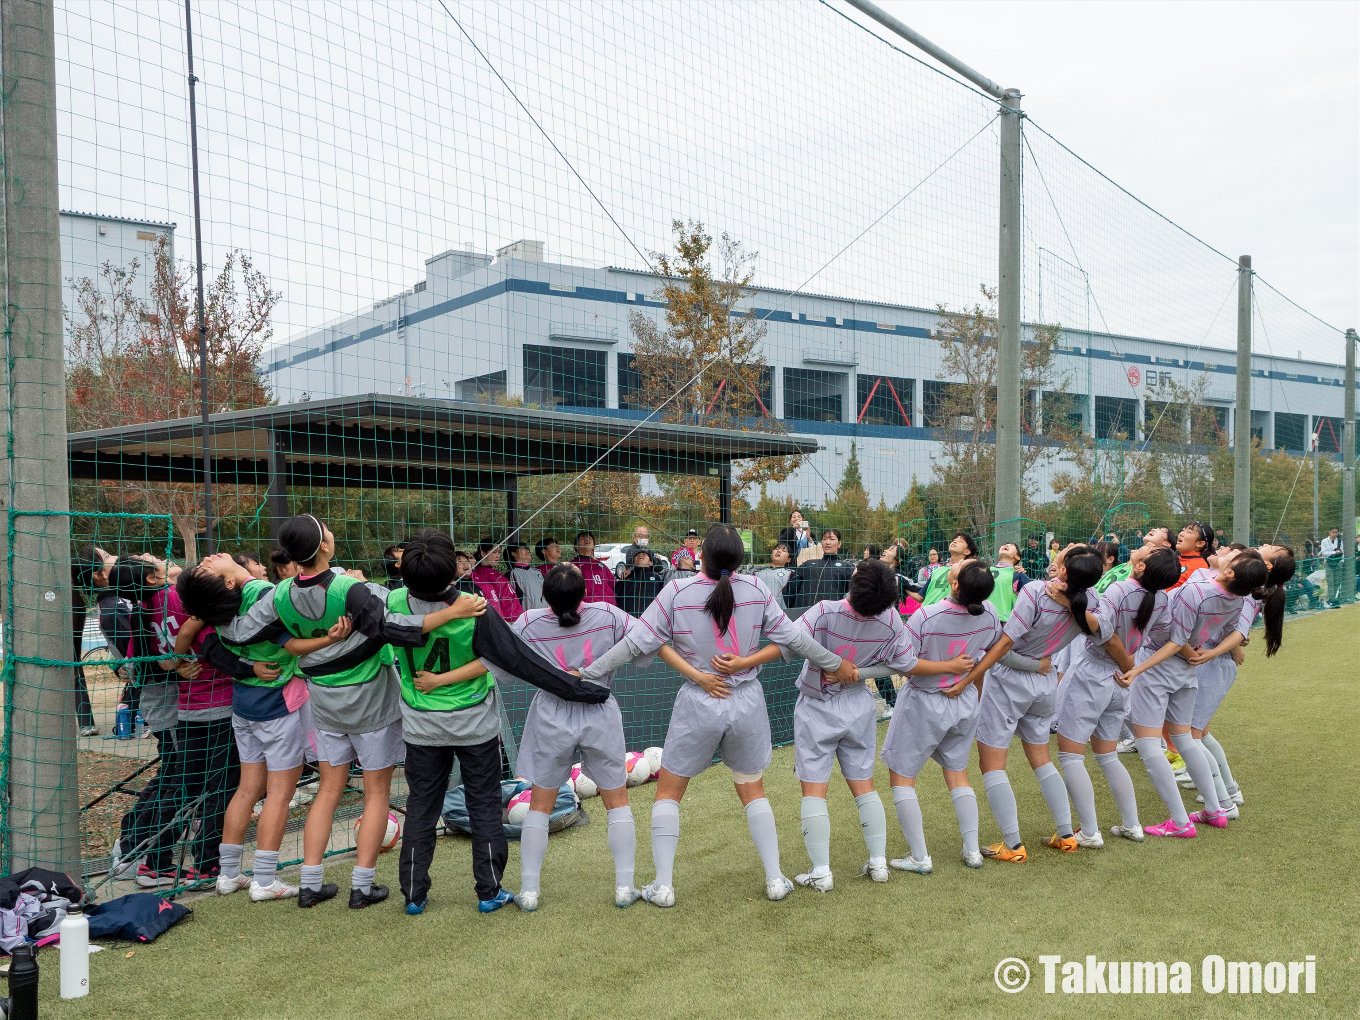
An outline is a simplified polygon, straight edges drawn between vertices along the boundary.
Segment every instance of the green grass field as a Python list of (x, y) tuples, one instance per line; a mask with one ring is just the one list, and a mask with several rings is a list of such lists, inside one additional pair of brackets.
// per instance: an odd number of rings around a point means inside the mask
[[(832, 788), (834, 892), (824, 896), (799, 889), (782, 904), (765, 901), (763, 875), (725, 768), (713, 768), (693, 783), (683, 806), (676, 907), (664, 912), (641, 902), (624, 911), (612, 906), (612, 872), (599, 800), (588, 801), (592, 825), (551, 837), (539, 912), (476, 914), (466, 839), (441, 839), (429, 911), (418, 919), (405, 917), (399, 902), (351, 913), (341, 898), (305, 913), (288, 902), (252, 905), (244, 895), (197, 900), (194, 917), (151, 946), (112, 945), (91, 959), (92, 996), (72, 1004), (57, 1000), (57, 954), (42, 953), (44, 1016), (109, 1018), (334, 1017), (761, 1017), (1356, 1016), (1360, 990), (1355, 769), (1350, 745), (1360, 733), (1360, 606), (1287, 623), (1285, 651), (1268, 662), (1258, 639), (1215, 725), (1247, 798), (1240, 822), (1189, 841), (1109, 842), (1104, 850), (1062, 855), (1038, 845), (1052, 827), (1036, 785), (1016, 749), (1011, 770), (1031, 861), (970, 871), (958, 860), (955, 818), (937, 767), (930, 763), (918, 784), (937, 872), (929, 878), (898, 873), (883, 887), (854, 877), (865, 856), (852, 800), (843, 785)], [(1185, 960), (1193, 966), (1193, 995), (1136, 996), (1044, 995), (1039, 954), (1081, 960), (1089, 952), (1104, 960)], [(1287, 961), (1318, 957), (1315, 995), (1210, 995), (1200, 989), (1200, 960), (1212, 952), (1231, 960)], [(786, 874), (804, 867), (791, 748), (777, 749), (766, 785), (779, 821)], [(634, 790), (639, 884), (651, 878), (648, 815), (653, 785)], [(1005, 956), (1026, 959), (1035, 976), (1024, 992), (1006, 996), (993, 983), (993, 968)], [(1146, 824), (1166, 816), (1135, 756), (1127, 756)], [(1117, 820), (1098, 769), (1091, 764), (1103, 827)], [(984, 843), (998, 838), (977, 776)], [(379, 879), (396, 889), (395, 854), (380, 860)], [(888, 802), (891, 857), (905, 851)], [(327, 878), (348, 887), (349, 862), (331, 867)], [(507, 886), (518, 887), (518, 851), (512, 843)]]

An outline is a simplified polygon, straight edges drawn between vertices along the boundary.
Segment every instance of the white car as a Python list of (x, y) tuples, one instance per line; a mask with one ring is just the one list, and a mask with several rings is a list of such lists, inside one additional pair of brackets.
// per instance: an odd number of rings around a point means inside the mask
[(594, 546), (594, 559), (602, 563), (616, 574), (623, 565), (624, 551), (630, 543), (605, 543)]

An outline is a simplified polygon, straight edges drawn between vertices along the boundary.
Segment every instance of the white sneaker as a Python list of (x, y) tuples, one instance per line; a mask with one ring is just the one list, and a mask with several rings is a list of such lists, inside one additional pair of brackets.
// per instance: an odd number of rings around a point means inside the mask
[(1144, 841), (1145, 837), (1143, 827), (1139, 825), (1128, 827), (1121, 824), (1117, 824), (1112, 826), (1110, 830), (1112, 835), (1119, 836), (1132, 841), (1140, 843)]
[(1073, 833), (1076, 839), (1079, 847), (1093, 849), (1103, 848), (1105, 842), (1098, 829), (1088, 834), (1083, 829), (1078, 829)]
[(890, 877), (890, 873), (889, 869), (885, 863), (876, 865), (871, 861), (865, 863), (860, 873), (860, 877), (869, 876), (874, 882), (883, 883), (889, 881)]
[(965, 864), (970, 868), (978, 869), (983, 867), (985, 859), (980, 852), (970, 852), (966, 850), (961, 850), (961, 856)]
[(666, 885), (659, 885), (654, 881), (640, 891), (642, 899), (659, 907), (666, 908), (672, 907), (675, 902), (675, 894), (672, 886)]
[(1116, 749), (1119, 754), (1138, 753), (1134, 739), (1126, 738), (1118, 741)]
[(616, 886), (614, 897), (615, 906), (622, 908), (626, 908), (642, 897), (642, 893), (633, 886), (630, 885), (626, 886)]
[[(1245, 803), (1240, 790), (1236, 793), (1229, 795), (1229, 800), (1235, 807)], [(1201, 793), (1195, 797), (1197, 803), (1204, 803), (1204, 798)]]
[(244, 873), (238, 873), (235, 877), (230, 877), (219, 875), (216, 880), (216, 893), (220, 896), (229, 895), (252, 885), (252, 880), (250, 876)]
[[(288, 885), (277, 878), (268, 886), (262, 886), (252, 880), (250, 884), (250, 898), (252, 902), (260, 902), (298, 897), (299, 887)], [(221, 891), (220, 878), (219, 880), (219, 892)]]
[(144, 860), (143, 856), (132, 860), (123, 859), (121, 853), (121, 839), (116, 839), (113, 848), (109, 876), (114, 880), (135, 880), (139, 866)]
[(538, 908), (540, 895), (536, 892), (522, 890), (514, 895), (513, 900), (520, 910), (526, 912), (530, 912), (534, 911)]
[(80, 728), (78, 735), (81, 737), (86, 737), (97, 736), (100, 732), (97, 726), (92, 725)]
[[(780, 901), (787, 897), (794, 889), (794, 885), (787, 877), (780, 875), (776, 880), (767, 880), (766, 891), (768, 899), (772, 901)], [(827, 876), (828, 888), (830, 884), (830, 876)]]
[(910, 855), (904, 858), (894, 859), (889, 862), (891, 866), (896, 869), (925, 875), (931, 873), (934, 868), (929, 854), (920, 862)]
[(1188, 789), (1197, 789), (1197, 786), (1187, 771), (1183, 771), (1175, 773), (1176, 780), (1181, 787)]
[[(795, 876), (794, 881), (799, 885), (824, 893), (833, 890), (833, 875), (829, 872), (823, 875), (815, 875), (810, 872)], [(784, 897), (771, 895), (770, 899), (781, 899)]]
[(893, 716), (894, 708), (889, 706), (885, 708), (879, 718), (880, 721), (890, 720)]

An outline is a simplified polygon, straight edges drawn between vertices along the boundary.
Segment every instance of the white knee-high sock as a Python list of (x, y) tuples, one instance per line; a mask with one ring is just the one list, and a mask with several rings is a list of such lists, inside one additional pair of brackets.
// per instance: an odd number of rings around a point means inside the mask
[(1096, 810), (1094, 787), (1085, 765), (1084, 754), (1059, 751), (1059, 758), (1066, 790), (1076, 810), (1081, 829), (1087, 834), (1100, 833)]
[(1007, 774), (1004, 770), (994, 770), (983, 773), (985, 793), (991, 810), (1001, 831), (1003, 840), (1009, 848), (1014, 849), (1021, 845), (1020, 830), (1018, 819), (1018, 808)]
[(521, 890), (530, 893), (540, 892), (540, 880), (542, 864), (545, 858), (549, 835), (549, 815), (543, 812), (531, 810), (526, 814), (522, 827), (520, 844), (521, 860)]
[(635, 867), (636, 835), (634, 818), (630, 806), (625, 806), (607, 810), (607, 837), (614, 863), (616, 876), (615, 883), (617, 887), (632, 887), (634, 883)]
[(1066, 787), (1056, 766), (1051, 761), (1042, 765), (1033, 772), (1039, 781), (1041, 791), (1052, 815), (1055, 823), (1057, 835), (1064, 837), (1072, 836), (1071, 810)]
[(923, 819), (916, 790), (912, 787), (902, 786), (892, 787), (895, 812), (904, 835), (909, 845), (911, 856), (918, 861), (923, 861), (928, 855), (923, 825)]
[(771, 882), (782, 878), (779, 856), (778, 839), (773, 812), (767, 798), (761, 798), (747, 804), (745, 809), (750, 833), (766, 872), (767, 882)]
[(1220, 809), (1213, 773), (1209, 764), (1210, 757), (1201, 744), (1187, 734), (1177, 735), (1180, 739), (1178, 750), (1186, 764), (1187, 769), (1204, 799), (1204, 809), (1211, 814), (1217, 813)]
[(976, 795), (971, 787), (964, 786), (950, 790), (957, 818), (964, 849), (970, 856), (979, 853), (978, 833), (979, 829), (979, 811)]
[(1136, 795), (1132, 780), (1117, 751), (1106, 754), (1096, 754), (1095, 757), (1104, 774), (1116, 805), (1120, 812), (1122, 825), (1129, 828), (1137, 827), (1139, 823)]
[(1215, 759), (1228, 796), (1238, 792), (1239, 788), (1234, 779), (1225, 754), (1220, 742), (1210, 733), (1205, 733), (1201, 741), (1204, 749)]
[(1182, 827), (1188, 823), (1188, 817), (1173, 770), (1163, 753), (1160, 737), (1137, 737), (1135, 742), (1138, 753), (1144, 764), (1152, 784), (1169, 809), (1172, 820)]
[(820, 876), (830, 872), (830, 821), (827, 802), (824, 798), (806, 796), (802, 798), (800, 813), (805, 844), (812, 866), (812, 874)]
[(652, 851), (656, 873), (655, 884), (659, 886), (673, 886), (673, 870), (680, 830), (679, 821), (679, 803), (673, 800), (663, 799), (654, 803), (651, 815), (651, 827)]
[(870, 863), (881, 864), (886, 860), (886, 845), (887, 827), (885, 811), (879, 795), (875, 790), (855, 797), (863, 834), (870, 859)]

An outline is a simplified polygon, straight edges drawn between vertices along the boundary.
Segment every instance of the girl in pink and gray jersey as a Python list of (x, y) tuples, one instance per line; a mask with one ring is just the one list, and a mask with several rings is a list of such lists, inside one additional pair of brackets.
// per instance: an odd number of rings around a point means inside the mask
[[(1167, 822), (1144, 828), (1149, 835), (1195, 838), (1197, 822), (1220, 828), (1227, 826), (1226, 812), (1219, 804), (1206, 751), (1190, 735), (1197, 684), (1196, 667), (1179, 653), (1215, 646), (1238, 626), (1245, 597), (1266, 585), (1269, 570), (1255, 550), (1233, 551), (1232, 559), (1220, 558), (1217, 578), (1192, 580), (1177, 588), (1170, 604), (1170, 628), (1167, 640), (1157, 650), (1149, 650), (1146, 640), (1140, 648), (1134, 668), (1120, 675), (1121, 682), (1133, 684), (1130, 712), (1137, 747), (1153, 784), (1171, 812)], [(1187, 815), (1173, 771), (1162, 752), (1158, 738), (1164, 723), (1205, 802), (1204, 810)]]
[(769, 721), (757, 666), (745, 667), (726, 677), (710, 672), (718, 655), (746, 656), (755, 651), (762, 636), (782, 648), (787, 656), (801, 654), (840, 683), (857, 679), (854, 665), (816, 642), (807, 631), (790, 622), (764, 584), (752, 576), (735, 574), (745, 555), (741, 535), (728, 525), (712, 525), (703, 543), (703, 574), (668, 583), (642, 616), (637, 627), (604, 656), (579, 672), (590, 681), (631, 661), (649, 661), (657, 652), (688, 679), (677, 694), (668, 727), (651, 823), (656, 879), (642, 891), (643, 898), (661, 907), (674, 905), (673, 866), (679, 835), (679, 804), (690, 779), (709, 767), (716, 751), (731, 770), (738, 797), (744, 805), (750, 831), (765, 869), (767, 898), (781, 900), (794, 888), (781, 871), (773, 812), (763, 790), (762, 773), (771, 761), (772, 748)]

